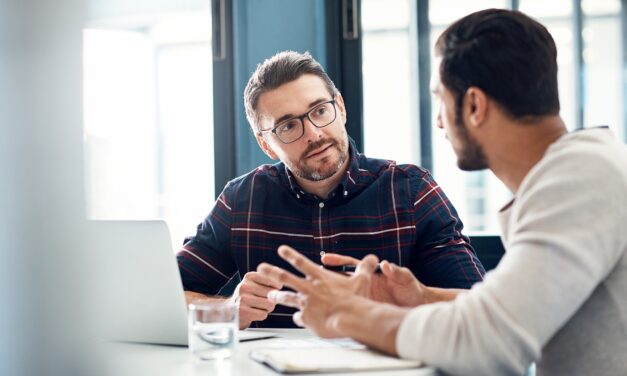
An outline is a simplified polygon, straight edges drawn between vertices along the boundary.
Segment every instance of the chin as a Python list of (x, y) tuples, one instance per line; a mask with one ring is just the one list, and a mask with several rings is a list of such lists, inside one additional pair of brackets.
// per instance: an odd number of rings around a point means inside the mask
[(476, 171), (483, 170), (489, 167), (487, 165), (484, 161), (463, 159), (458, 159), (457, 164), (459, 169), (463, 170), (464, 171)]

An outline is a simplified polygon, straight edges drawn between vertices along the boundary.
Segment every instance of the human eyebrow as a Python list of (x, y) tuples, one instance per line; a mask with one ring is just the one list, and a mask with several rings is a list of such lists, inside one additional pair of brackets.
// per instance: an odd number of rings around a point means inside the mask
[(309, 104), (309, 108), (306, 112), (299, 116), (292, 114), (288, 114), (284, 115), (277, 119), (274, 123), (275, 126), (287, 120), (303, 116), (313, 109), (316, 106), (324, 102), (326, 102), (330, 100), (326, 98), (320, 98), (310, 103)]

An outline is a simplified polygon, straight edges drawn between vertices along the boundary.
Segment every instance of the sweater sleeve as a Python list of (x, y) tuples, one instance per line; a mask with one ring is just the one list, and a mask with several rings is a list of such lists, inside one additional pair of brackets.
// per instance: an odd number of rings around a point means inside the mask
[(453, 301), (417, 307), (406, 316), (399, 329), (397, 337), (397, 349), (401, 357), (417, 359), (448, 372), (458, 374), (522, 374), (529, 364), (540, 356), (542, 349), (554, 335), (579, 309), (615, 266), (625, 245), (620, 227), (627, 214), (627, 188), (623, 173), (618, 173), (610, 163), (592, 153), (556, 153), (536, 166), (523, 181), (511, 210), (506, 236), (507, 252), (496, 269), (486, 275), (484, 282), (477, 284)]

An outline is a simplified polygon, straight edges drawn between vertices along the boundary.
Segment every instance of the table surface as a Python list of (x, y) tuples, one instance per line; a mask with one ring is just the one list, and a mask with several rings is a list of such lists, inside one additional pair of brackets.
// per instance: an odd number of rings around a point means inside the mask
[[(227, 376), (244, 375), (248, 376), (259, 375), (271, 375), (276, 376), (280, 374), (265, 366), (249, 358), (250, 351), (259, 348), (272, 346), (272, 343), (284, 339), (301, 339), (305, 340), (316, 338), (312, 333), (303, 329), (273, 329), (272, 332), (279, 334), (279, 339), (258, 340), (239, 343), (235, 354), (231, 359), (223, 360), (202, 361), (195, 358), (185, 347), (124, 343), (109, 343), (104, 346), (102, 372), (107, 375), (203, 375), (212, 375)], [(367, 375), (372, 376), (383, 375), (406, 376), (429, 376), (438, 374), (433, 368), (424, 367), (422, 368), (391, 371), (342, 373), (337, 375)]]

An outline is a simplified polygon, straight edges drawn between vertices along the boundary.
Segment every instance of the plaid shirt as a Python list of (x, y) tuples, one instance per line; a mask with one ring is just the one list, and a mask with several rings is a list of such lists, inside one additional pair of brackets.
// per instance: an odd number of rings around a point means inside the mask
[[(349, 167), (342, 181), (326, 201), (304, 192), (284, 164), (264, 165), (229, 182), (224, 189), (211, 212), (198, 227), (196, 235), (187, 239), (177, 258), (185, 290), (218, 296), (222, 287), (250, 271), (254, 271), (260, 262), (267, 262), (294, 272), (293, 268), (277, 255), (278, 246), (284, 244), (290, 245), (317, 263), (325, 252), (339, 253), (360, 259), (372, 252), (379, 257), (409, 268), (425, 285), (448, 288), (468, 288), (481, 279), (485, 271), (465, 236), (461, 233), (463, 226), (455, 210), (428, 171), (413, 165), (398, 165), (391, 161), (368, 158), (356, 152), (351, 142)], [(256, 325), (271, 327), (293, 326), (290, 308), (278, 306), (265, 321)]]

